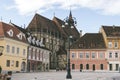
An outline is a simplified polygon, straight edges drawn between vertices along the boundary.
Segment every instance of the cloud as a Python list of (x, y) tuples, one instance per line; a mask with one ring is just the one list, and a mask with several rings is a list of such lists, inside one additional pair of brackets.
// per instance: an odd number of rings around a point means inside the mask
[(108, 15), (120, 15), (120, 0), (14, 0), (16, 8), (18, 9), (20, 14), (23, 15), (33, 12), (36, 12), (34, 11), (39, 10), (39, 12), (43, 12), (50, 9), (55, 9), (53, 8), (57, 9), (59, 8), (62, 9), (70, 9), (70, 5), (72, 8), (73, 9), (86, 8), (97, 11), (101, 14)]

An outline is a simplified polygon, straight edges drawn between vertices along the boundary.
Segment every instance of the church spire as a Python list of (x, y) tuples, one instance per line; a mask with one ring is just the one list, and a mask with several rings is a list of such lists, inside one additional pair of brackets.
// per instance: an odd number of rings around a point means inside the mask
[(72, 13), (70, 9), (69, 19), (72, 19)]

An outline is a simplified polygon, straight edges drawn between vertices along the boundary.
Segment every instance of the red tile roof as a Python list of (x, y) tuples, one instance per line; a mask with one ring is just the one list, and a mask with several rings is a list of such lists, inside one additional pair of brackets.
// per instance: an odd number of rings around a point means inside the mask
[[(3, 22), (0, 22), (0, 37), (5, 37), (9, 38), (23, 42), (27, 43), (26, 38), (26, 37), (22, 35), (22, 39), (19, 39), (17, 35), (20, 35), (18, 34), (22, 32), (21, 31), (13, 25), (12, 24), (8, 24)], [(11, 29), (13, 32), (13, 36), (11, 36), (6, 32), (9, 32)]]

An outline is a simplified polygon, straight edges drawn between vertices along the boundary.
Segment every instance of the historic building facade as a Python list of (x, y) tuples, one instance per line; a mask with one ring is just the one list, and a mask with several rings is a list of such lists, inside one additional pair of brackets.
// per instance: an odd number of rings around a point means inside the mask
[(32, 72), (45, 71), (49, 71), (49, 65), (50, 61), (49, 63), (49, 57), (50, 51), (46, 48), (44, 46), (40, 41), (41, 40), (38, 40), (34, 37), (32, 36), (28, 36), (30, 37), (27, 37), (29, 43), (28, 50), (28, 60), (27, 64), (28, 62), (27, 70), (28, 72)]
[(27, 41), (29, 45), (28, 44), (27, 53), (27, 72), (34, 72), (45, 71), (49, 71), (49, 67), (50, 63), (49, 58), (50, 58), (49, 54), (50, 56), (50, 50), (44, 47), (46, 46), (43, 44), (43, 41), (38, 39), (34, 36), (32, 36), (32, 34), (24, 29), (25, 28), (22, 28), (12, 23), (11, 24), (13, 25), (18, 29), (25, 34), (26, 38)]
[(82, 70), (80, 71), (85, 70), (93, 71), (96, 70), (107, 70), (107, 65), (106, 52), (106, 48), (105, 43), (103, 37), (101, 33), (87, 33), (84, 35), (77, 41), (71, 46), (70, 53), (71, 69), (74, 70)]
[(107, 67), (108, 65), (108, 70), (113, 71), (118, 71), (120, 67), (120, 27), (118, 26), (113, 26), (115, 25), (111, 26), (102, 26), (100, 30), (100, 31), (103, 35), (107, 49), (106, 56), (106, 58), (108, 62)]
[[(72, 34), (74, 37), (73, 38), (74, 42), (79, 36), (79, 33), (75, 27), (73, 27), (75, 28), (71, 30), (71, 33), (70, 31), (70, 27), (68, 28), (62, 28), (62, 24), (64, 23), (63, 21), (55, 17), (54, 16), (53, 20), (49, 20), (49, 19), (42, 16), (38, 14), (35, 14), (35, 15), (30, 23), (27, 28), (27, 32), (28, 30), (31, 34), (32, 32), (32, 35), (37, 37), (38, 39), (42, 41), (46, 48), (49, 48), (47, 49), (51, 50), (50, 57), (50, 68), (52, 69), (56, 69), (57, 67), (61, 68), (65, 68), (66, 67), (66, 48), (65, 48), (66, 46), (68, 34)], [(71, 19), (72, 15), (70, 12), (70, 17)], [(62, 58), (63, 55), (65, 58)], [(61, 51), (62, 49), (62, 53)]]
[(2, 68), (3, 73), (4, 72), (9, 71), (15, 71), (13, 72), (20, 71), (18, 72), (22, 71), (25, 72), (27, 69), (27, 50), (28, 44), (24, 33), (23, 33), (13, 25), (10, 23), (9, 24), (2, 22), (0, 22), (0, 45), (5, 47), (4, 48), (3, 54), (4, 55), (0, 56), (0, 64)]

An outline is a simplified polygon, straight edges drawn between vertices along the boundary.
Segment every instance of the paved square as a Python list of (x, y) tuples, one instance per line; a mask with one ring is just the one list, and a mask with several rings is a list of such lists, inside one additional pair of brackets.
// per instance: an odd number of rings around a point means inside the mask
[[(54, 71), (50, 72), (45, 72), (31, 73), (16, 73), (12, 75), (12, 80), (65, 80), (66, 76), (67, 73), (64, 71), (59, 71), (57, 72)], [(71, 72), (72, 76), (72, 80), (120, 80), (120, 73), (118, 72), (77, 72), (73, 71)], [(112, 79), (115, 78), (117, 79)]]

